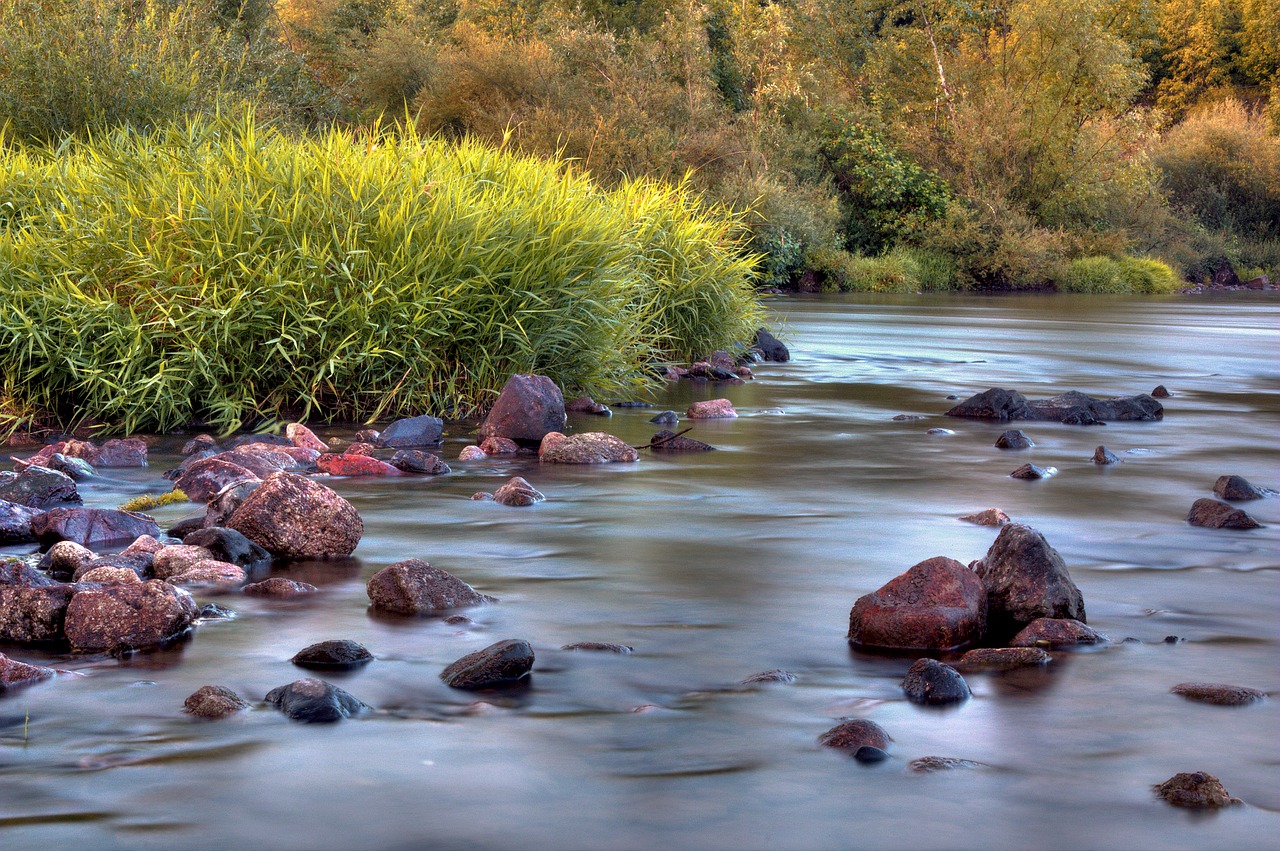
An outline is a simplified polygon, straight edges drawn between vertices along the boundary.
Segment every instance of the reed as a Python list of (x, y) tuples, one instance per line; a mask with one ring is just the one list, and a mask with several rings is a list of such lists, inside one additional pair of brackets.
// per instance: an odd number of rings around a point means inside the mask
[(124, 129), (55, 148), (12, 143), (0, 150), (0, 363), (8, 403), (0, 408), (0, 427), (16, 425), (13, 411), (35, 411), (64, 425), (92, 418), (114, 431), (164, 430), (198, 421), (225, 431), (286, 418), (369, 420), (426, 412), (459, 416), (481, 411), (512, 372), (545, 373), (571, 392), (633, 393), (651, 379), (652, 365), (748, 340), (759, 319), (749, 258), (742, 257), (734, 219), (701, 208), (685, 188), (640, 180), (607, 193), (562, 162), (532, 159), (473, 142), (453, 144), (380, 128), (291, 139), (259, 124), (248, 111), (238, 118), (192, 119), (145, 136)]

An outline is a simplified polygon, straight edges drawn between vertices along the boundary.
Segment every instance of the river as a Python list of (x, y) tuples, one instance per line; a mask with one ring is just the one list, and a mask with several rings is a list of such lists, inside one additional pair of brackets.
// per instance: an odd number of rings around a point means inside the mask
[[(237, 610), (235, 620), (203, 623), (183, 645), (118, 661), (0, 647), (8, 655), (81, 673), (0, 694), (0, 845), (6, 848), (857, 848), (1280, 848), (1280, 699), (1240, 708), (1206, 707), (1168, 693), (1173, 684), (1203, 680), (1280, 691), (1280, 497), (1240, 505), (1266, 527), (1246, 532), (1190, 528), (1185, 512), (1227, 472), (1280, 489), (1280, 300), (1242, 294), (1219, 297), (780, 297), (768, 305), (794, 360), (757, 366), (757, 380), (735, 388), (685, 382), (661, 391), (655, 409), (616, 409), (609, 420), (571, 414), (571, 429), (610, 431), (637, 445), (648, 441), (654, 412), (721, 394), (733, 400), (739, 419), (697, 423), (692, 434), (720, 451), (591, 468), (543, 467), (526, 459), (455, 462), (466, 435), (451, 435), (443, 453), (455, 472), (438, 478), (331, 481), (361, 511), (367, 531), (353, 559), (292, 565), (277, 573), (321, 586), (318, 597), (295, 603), (196, 593)], [(1045, 669), (969, 676), (973, 699), (950, 711), (906, 702), (898, 685), (911, 660), (852, 652), (845, 639), (852, 602), (923, 559), (942, 554), (966, 562), (983, 556), (996, 532), (956, 518), (994, 506), (1037, 528), (1063, 556), (1084, 596), (1089, 623), (1112, 639), (1102, 648), (1056, 652)], [(1163, 422), (1084, 427), (1021, 423), (1037, 446), (1017, 453), (993, 448), (1002, 424), (944, 418), (953, 400), (992, 387), (1014, 387), (1033, 399), (1072, 389), (1105, 396), (1148, 392), (1159, 383), (1171, 390)], [(260, 703), (267, 690), (307, 675), (288, 661), (301, 647), (325, 639), (359, 640), (378, 658), (359, 672), (325, 677), (377, 709), (371, 716), (330, 725), (297, 725)], [(452, 572), (501, 602), (467, 612), (473, 625), (370, 616), (363, 584), (380, 567), (412, 556)], [(530, 688), (516, 694), (480, 695), (445, 688), (437, 674), (458, 657), (504, 638), (528, 638), (538, 654)], [(176, 462), (182, 437), (160, 438), (146, 470), (110, 471), (85, 491), (87, 504), (105, 506), (167, 486), (159, 473)], [(1195, 769), (1215, 774), (1244, 805), (1204, 817), (1156, 800), (1151, 785)], [(842, 717), (872, 718), (894, 737), (889, 761), (865, 766), (815, 741)], [(181, 714), (183, 698), (205, 683), (225, 684), (257, 706), (221, 722), (196, 722)], [(548, 497), (529, 509), (467, 499), (519, 473)], [(917, 775), (906, 764), (930, 754), (979, 761), (988, 767)], [(632, 645), (633, 655), (563, 652), (560, 645), (584, 640)], [(777, 667), (795, 674), (794, 685), (740, 686), (743, 677)], [(1012, 480), (1007, 474), (1025, 461), (1060, 471), (1041, 481)], [(1109, 468), (1089, 462), (1100, 443), (1123, 459)], [(156, 512), (163, 524), (184, 514), (174, 505)]]

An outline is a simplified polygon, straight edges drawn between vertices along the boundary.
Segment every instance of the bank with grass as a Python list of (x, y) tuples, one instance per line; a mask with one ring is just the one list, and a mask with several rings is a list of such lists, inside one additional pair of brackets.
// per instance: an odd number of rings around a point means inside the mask
[(146, 135), (121, 129), (57, 147), (14, 143), (0, 150), (0, 428), (93, 421), (119, 431), (165, 430), (198, 422), (223, 431), (283, 418), (365, 420), (428, 412), (459, 417), (482, 409), (511, 373), (537, 371), (569, 390), (603, 395), (635, 393), (651, 380), (655, 363), (683, 360), (749, 339), (760, 318), (753, 282), (754, 258), (743, 251), (736, 218), (704, 207), (679, 186), (639, 179), (606, 191), (562, 161), (530, 158), (473, 142), (449, 143), (380, 128), (286, 137), (246, 115), (194, 119)]

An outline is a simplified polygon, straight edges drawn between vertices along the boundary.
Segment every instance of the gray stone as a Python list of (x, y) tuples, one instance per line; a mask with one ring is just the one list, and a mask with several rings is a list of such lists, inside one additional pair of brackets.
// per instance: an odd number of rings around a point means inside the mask
[(274, 706), (291, 719), (306, 723), (331, 723), (355, 716), (369, 710), (369, 706), (343, 690), (321, 680), (313, 678), (305, 678), (271, 690), (265, 697), (266, 702)]
[(509, 639), (494, 643), (488, 647), (465, 656), (445, 668), (440, 677), (450, 687), (461, 689), (476, 689), (506, 686), (513, 684), (528, 676), (535, 661), (534, 651), (526, 640)]
[(901, 685), (907, 699), (914, 703), (935, 706), (954, 704), (967, 700), (971, 694), (970, 690), (962, 675), (955, 668), (931, 658), (921, 658), (914, 663), (908, 671)]
[(423, 415), (399, 420), (392, 423), (380, 432), (376, 442), (378, 446), (399, 448), (438, 444), (442, 440), (443, 420), (432, 416)]
[(1070, 618), (1087, 623), (1082, 594), (1072, 580), (1064, 561), (1039, 532), (1024, 524), (1012, 523), (1003, 528), (983, 559), (976, 563), (976, 571), (987, 591), (988, 608), (987, 617), (989, 634), (999, 639), (1010, 637), (1038, 618)]
[(377, 572), (367, 583), (367, 593), (374, 608), (381, 611), (404, 615), (417, 615), (456, 608), (480, 605), (495, 602), (494, 598), (481, 594), (452, 574), (431, 566), (428, 562), (418, 559), (409, 559), (389, 566)]

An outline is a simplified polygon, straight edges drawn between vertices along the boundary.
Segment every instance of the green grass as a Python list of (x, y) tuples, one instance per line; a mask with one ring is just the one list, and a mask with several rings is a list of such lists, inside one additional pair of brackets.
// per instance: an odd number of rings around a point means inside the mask
[(681, 359), (750, 338), (760, 316), (752, 285), (752, 260), (740, 252), (738, 223), (718, 211), (704, 212), (683, 189), (643, 180), (606, 193), (562, 163), (536, 160), (470, 142), (457, 145), (379, 129), (355, 134), (336, 131), (295, 141), (260, 125), (248, 114), (238, 119), (195, 119), (146, 136), (122, 130), (56, 148), (13, 144), (0, 149), (0, 398), (0, 428), (40, 417), (69, 425), (90, 417), (114, 431), (163, 430), (201, 420), (227, 432), (258, 421), (298, 417), (367, 420), (427, 412), (459, 415), (480, 411), (512, 372), (546, 373), (570, 392), (625, 393), (643, 387), (653, 361)]
[(1177, 279), (1172, 269), (1161, 261), (1143, 258), (1127, 257), (1114, 258), (1102, 256), (1096, 256), (1077, 259), (1069, 262), (1056, 277), (1054, 283), (1060, 291), (1080, 293), (1149, 294), (1165, 294), (1173, 292), (1177, 285)]

